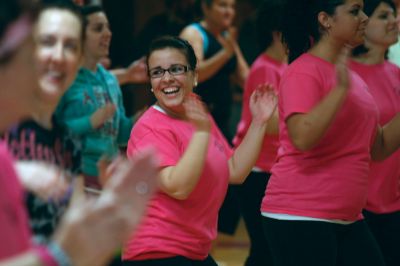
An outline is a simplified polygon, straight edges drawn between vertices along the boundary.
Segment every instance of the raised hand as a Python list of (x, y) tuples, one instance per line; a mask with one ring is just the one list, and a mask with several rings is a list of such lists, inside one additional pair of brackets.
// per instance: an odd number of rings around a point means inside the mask
[(349, 55), (351, 51), (351, 47), (346, 46), (342, 48), (341, 53), (340, 53), (336, 63), (336, 70), (337, 84), (337, 88), (345, 89), (346, 90), (349, 88), (350, 84), (349, 77), (349, 73), (347, 64)]
[(260, 84), (252, 94), (250, 98), (250, 110), (252, 114), (253, 121), (259, 123), (266, 123), (272, 116), (276, 109), (277, 103), (277, 96), (273, 87), (271, 84)]
[(21, 183), (26, 189), (34, 194), (40, 198), (44, 200), (51, 200), (56, 202), (66, 197), (71, 191), (72, 186), (70, 185), (71, 178), (68, 174), (57, 167), (53, 165), (47, 163), (36, 161), (18, 161), (15, 165)]
[(217, 38), (218, 41), (229, 55), (229, 56), (233, 56), (235, 53), (237, 48), (236, 47), (238, 46), (235, 38), (232, 34), (231, 31), (228, 30), (222, 34), (218, 35)]
[(147, 73), (147, 69), (145, 61), (145, 57), (141, 57), (140, 59), (133, 61), (127, 69), (127, 73), (126, 74), (127, 76), (126, 80), (132, 83), (145, 83), (149, 81), (149, 79)]
[(92, 126), (92, 127), (96, 129), (100, 127), (109, 119), (114, 116), (116, 109), (115, 105), (111, 103), (108, 103), (104, 106), (99, 108), (91, 115), (90, 119)]
[(207, 110), (204, 104), (199, 98), (196, 94), (192, 93), (186, 98), (184, 103), (185, 113), (185, 118), (195, 126), (198, 131), (204, 131), (209, 132), (209, 131), (211, 127), (211, 123), (209, 115)]
[(54, 239), (63, 249), (71, 259), (72, 264), (77, 266), (90, 265), (105, 265), (113, 255), (115, 251), (123, 242), (129, 238), (131, 234), (138, 224), (146, 209), (147, 204), (157, 187), (158, 172), (157, 163), (153, 150), (145, 150), (131, 160), (121, 160), (115, 165), (114, 170), (110, 178), (104, 187), (102, 194), (95, 200), (83, 202), (71, 206), (70, 210), (66, 213), (62, 222), (61, 226)]

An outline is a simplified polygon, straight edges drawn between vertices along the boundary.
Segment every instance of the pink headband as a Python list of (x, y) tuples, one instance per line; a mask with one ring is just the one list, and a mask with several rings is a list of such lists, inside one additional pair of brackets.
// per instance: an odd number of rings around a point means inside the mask
[(17, 49), (20, 44), (25, 40), (30, 33), (32, 28), (32, 21), (28, 15), (22, 15), (15, 21), (8, 26), (0, 42), (0, 59), (6, 56), (10, 53)]

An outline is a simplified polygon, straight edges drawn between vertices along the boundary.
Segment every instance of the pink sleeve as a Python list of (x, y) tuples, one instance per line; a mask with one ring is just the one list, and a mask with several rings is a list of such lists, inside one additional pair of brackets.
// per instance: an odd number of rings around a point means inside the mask
[(140, 139), (132, 134), (128, 145), (127, 154), (129, 158), (144, 148), (150, 146), (155, 148), (160, 159), (160, 167), (176, 165), (182, 155), (179, 149), (180, 146), (174, 134), (167, 130), (149, 130), (144, 134), (140, 134)]
[(292, 72), (284, 78), (281, 81), (279, 92), (279, 103), (281, 112), (280, 114), (285, 122), (290, 115), (297, 113), (306, 113), (310, 111), (317, 103), (319, 103), (323, 94), (322, 90), (322, 86), (315, 77), (304, 73), (294, 73)]

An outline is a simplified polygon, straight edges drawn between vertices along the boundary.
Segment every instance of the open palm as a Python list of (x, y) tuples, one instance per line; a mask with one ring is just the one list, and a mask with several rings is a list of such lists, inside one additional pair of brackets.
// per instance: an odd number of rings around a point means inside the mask
[(253, 120), (262, 123), (267, 122), (272, 116), (276, 108), (277, 104), (277, 96), (273, 87), (271, 84), (260, 84), (252, 94), (250, 98), (250, 108), (253, 118)]

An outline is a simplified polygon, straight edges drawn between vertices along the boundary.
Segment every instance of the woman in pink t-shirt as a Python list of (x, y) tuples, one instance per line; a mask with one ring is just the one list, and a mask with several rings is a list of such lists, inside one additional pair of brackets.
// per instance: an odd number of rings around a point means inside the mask
[[(256, 19), (256, 27), (259, 46), (265, 50), (258, 56), (252, 65), (248, 76), (246, 80), (243, 98), (241, 119), (237, 127), (237, 131), (233, 141), (234, 146), (238, 146), (243, 139), (251, 122), (251, 112), (249, 106), (250, 96), (257, 87), (264, 84), (271, 84), (277, 90), (279, 86), (280, 79), (287, 66), (287, 56), (286, 51), (281, 40), (281, 26), (283, 18), (282, 16), (284, 4), (281, 0), (271, 0), (263, 2), (258, 11)], [(267, 242), (262, 232), (262, 217), (260, 211), (260, 206), (264, 195), (265, 189), (271, 174), (271, 168), (275, 161), (279, 144), (278, 119), (278, 111), (276, 110), (273, 118), (268, 125), (267, 131), (263, 141), (261, 152), (254, 167), (244, 183), (238, 189), (238, 194), (240, 210), (250, 239), (250, 247), (249, 254), (244, 265), (246, 266), (273, 265)]]
[(243, 143), (233, 151), (200, 100), (191, 92), (197, 83), (196, 58), (193, 49), (188, 42), (177, 37), (166, 36), (154, 41), (150, 46), (147, 58), (148, 69), (153, 92), (158, 102), (144, 113), (133, 128), (128, 145), (128, 156), (134, 156), (148, 146), (154, 146), (160, 158), (159, 173), (160, 190), (150, 203), (146, 216), (139, 229), (124, 246), (123, 255), (123, 265), (216, 265), (213, 259), (208, 255), (212, 241), (216, 236), (218, 211), (223, 201), (229, 183), (240, 183), (244, 181), (257, 159), (266, 129), (267, 123), (275, 108), (276, 95), (270, 85), (259, 89), (252, 95), (250, 108), (254, 117)]
[[(377, 105), (379, 112), (379, 124), (383, 126), (393, 118), (400, 110), (400, 68), (386, 60), (385, 56), (389, 47), (397, 41), (399, 32), (396, 17), (396, 9), (394, 3), (390, 0), (365, 0), (364, 11), (370, 18), (365, 31), (365, 44), (353, 50), (354, 59), (351, 63), (351, 69), (360, 75), (366, 83)], [(387, 266), (400, 265), (400, 254), (398, 250), (398, 243), (400, 239), (400, 165), (400, 150), (396, 152), (382, 162), (372, 162), (369, 178), (370, 182), (368, 192), (367, 202), (364, 213), (365, 218), (380, 247), (385, 259)]]
[(282, 33), (289, 52), (289, 67), (282, 77), (279, 88), (280, 148), (262, 204), (263, 223), (266, 235), (274, 260), (274, 266), (369, 265), (377, 266), (384, 265), (384, 260), (377, 244), (362, 217), (361, 212), (367, 200), (369, 166), (372, 159), (383, 159), (395, 151), (400, 145), (400, 116), (397, 116), (383, 127), (378, 126), (378, 112), (375, 102), (363, 80), (346, 66), (349, 48), (363, 43), (364, 32), (368, 19), (363, 10), (363, 0), (339, 0), (308, 1), (288, 0)]

